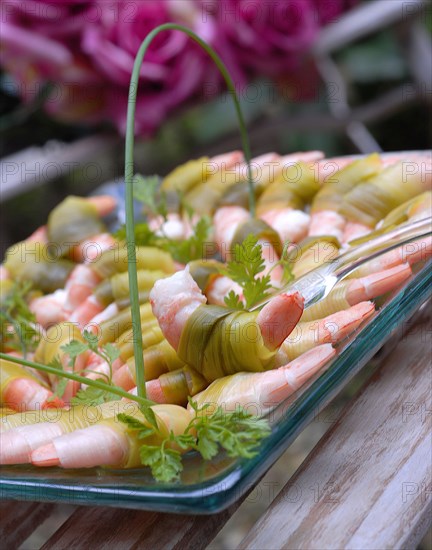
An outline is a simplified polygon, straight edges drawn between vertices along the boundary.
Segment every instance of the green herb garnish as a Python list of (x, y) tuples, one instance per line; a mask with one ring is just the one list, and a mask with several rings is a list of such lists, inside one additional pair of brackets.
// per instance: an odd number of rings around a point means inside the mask
[[(198, 451), (205, 460), (210, 460), (223, 448), (230, 457), (250, 458), (255, 456), (261, 440), (269, 435), (271, 431), (267, 420), (254, 417), (240, 408), (233, 412), (224, 412), (220, 406), (211, 415), (205, 412), (209, 404), (199, 407), (191, 398), (189, 402), (195, 414), (188, 426), (183, 434), (176, 436), (171, 432), (168, 437), (163, 438), (160, 445), (146, 445), (144, 442), (140, 449), (140, 456), (142, 464), (150, 467), (153, 476), (157, 481), (166, 482), (178, 480), (183, 467), (182, 462), (182, 454), (176, 449), (170, 447), (174, 444), (185, 450), (192, 449)], [(119, 414), (118, 419), (127, 425), (131, 431), (136, 431), (138, 439), (144, 439), (159, 432), (158, 428), (154, 425), (150, 427), (134, 418), (124, 414)]]
[[(249, 234), (245, 239), (241, 245), (236, 244), (234, 248), (234, 259), (228, 262), (226, 268), (221, 268), (221, 273), (231, 279), (242, 287), (245, 300), (245, 305), (247, 309), (251, 308), (254, 304), (266, 297), (269, 291), (272, 287), (270, 283), (270, 275), (265, 275), (259, 276), (265, 270), (265, 262), (262, 256), (262, 248), (256, 236)], [(236, 309), (243, 309), (242, 301), (238, 295), (231, 291), (225, 299), (226, 306)]]
[(159, 215), (166, 220), (168, 211), (167, 210), (166, 198), (164, 193), (158, 193), (161, 179), (156, 175), (146, 177), (140, 174), (135, 174), (133, 181), (134, 187), (134, 198), (144, 204), (147, 209), (154, 215)]
[(44, 373), (75, 381), (88, 386), (97, 388), (114, 394), (119, 398), (126, 398), (129, 400), (137, 402), (140, 407), (148, 407), (156, 404), (153, 401), (130, 393), (115, 385), (110, 386), (99, 379), (95, 380), (83, 377), (73, 372), (69, 372), (62, 369), (60, 370), (54, 366), (50, 365), (45, 365), (24, 359), (21, 357), (15, 357), (0, 351), (0, 359), (6, 360), (19, 365), (27, 366)]
[[(69, 356), (69, 366), (74, 370), (75, 361), (79, 356), (85, 352), (90, 351), (97, 355), (109, 365), (109, 374), (107, 378), (107, 385), (113, 387), (112, 378), (113, 368), (112, 364), (120, 356), (120, 350), (110, 343), (108, 343), (99, 348), (98, 343), (98, 337), (90, 332), (84, 330), (83, 334), (84, 342), (73, 340), (60, 348)], [(71, 400), (71, 405), (96, 405), (118, 399), (118, 396), (107, 389), (88, 387), (89, 388), (79, 390), (77, 394)], [(62, 396), (57, 388), (56, 394), (60, 397)], [(88, 373), (92, 371), (85, 368), (84, 372)]]
[(186, 264), (193, 260), (199, 259), (203, 257), (204, 247), (209, 238), (211, 226), (211, 220), (207, 217), (201, 217), (193, 228), (193, 233), (189, 238), (182, 241), (176, 241), (168, 240), (164, 248), (169, 252), (175, 260), (181, 263)]
[(36, 320), (35, 315), (31, 312), (27, 303), (26, 298), (31, 289), (31, 283), (25, 283), (15, 282), (10, 289), (1, 291), (7, 295), (1, 300), (0, 315), (1, 330), (0, 337), (0, 344), (2, 348), (7, 347), (21, 352), (25, 358), (29, 351), (34, 351), (40, 339), (40, 334), (36, 327)]
[[(150, 228), (146, 222), (142, 222), (135, 225), (134, 231), (135, 233), (135, 241), (137, 246), (159, 246), (161, 240)], [(124, 224), (114, 233), (114, 237), (119, 240), (122, 241), (126, 240), (126, 230)]]

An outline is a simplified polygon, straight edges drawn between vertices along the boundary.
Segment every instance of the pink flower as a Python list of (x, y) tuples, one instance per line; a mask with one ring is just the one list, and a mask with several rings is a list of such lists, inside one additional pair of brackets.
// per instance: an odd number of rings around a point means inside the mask
[(25, 101), (32, 101), (48, 81), (51, 86), (51, 91), (44, 107), (49, 113), (69, 122), (78, 120), (93, 123), (102, 120), (105, 111), (103, 80), (91, 66), (79, 50), (80, 34), (85, 22), (95, 16), (93, 3), (75, 0), (63, 1), (9, 0), (3, 4), (2, 19), (2, 62), (7, 71), (14, 77), (19, 93)]
[(212, 0), (203, 3), (210, 12), (214, 12), (221, 31), (231, 45), (240, 64), (248, 70), (250, 74), (262, 74), (274, 77), (286, 74), (300, 66), (304, 57), (316, 36), (322, 23), (334, 18), (348, 2), (337, 0), (333, 2), (320, 2), (320, 0), (268, 0), (264, 2), (250, 2), (250, 0)]
[[(120, 131), (124, 132), (125, 126), (128, 90), (136, 53), (147, 34), (157, 26), (172, 21), (179, 22), (193, 29), (214, 45), (216, 34), (213, 21), (209, 21), (204, 28), (200, 19), (201, 13), (196, 4), (188, 0), (131, 3), (127, 1), (119, 0), (115, 13), (106, 9), (106, 3), (100, 3), (102, 16), (98, 22), (84, 29), (82, 45), (84, 51), (97, 69), (111, 84), (108, 93), (109, 99), (107, 113), (115, 122)], [(217, 70), (205, 52), (192, 40), (181, 32), (169, 30), (157, 35), (150, 45), (141, 68), (137, 104), (136, 129), (137, 133), (147, 133), (155, 131), (171, 110), (189, 100), (202, 99), (204, 86), (217, 81), (220, 89), (220, 80), (217, 76)]]

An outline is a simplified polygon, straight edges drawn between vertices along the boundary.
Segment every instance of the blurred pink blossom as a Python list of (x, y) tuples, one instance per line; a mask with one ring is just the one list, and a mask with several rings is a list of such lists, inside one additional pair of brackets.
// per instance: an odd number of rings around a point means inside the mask
[[(129, 83), (135, 56), (145, 36), (158, 25), (169, 22), (177, 22), (189, 27), (216, 49), (227, 66), (238, 88), (257, 75), (268, 75), (279, 83), (289, 80), (302, 65), (304, 57), (322, 25), (335, 20), (339, 14), (353, 4), (356, 0), (337, 0), (322, 2), (318, 0), (267, 0), (259, 3), (246, 0), (114, 0), (5, 0), (2, 5), (2, 64), (15, 80), (23, 100), (31, 101), (45, 82), (54, 85), (45, 105), (47, 112), (65, 120), (93, 123), (105, 120), (112, 122), (123, 134), (125, 130)], [(206, 53), (193, 41), (179, 31), (166, 31), (156, 37), (150, 46), (141, 69), (136, 112), (136, 133), (147, 134), (154, 132), (174, 109), (186, 103), (199, 102), (209, 98), (208, 90), (212, 90), (212, 95), (224, 87), (219, 73)]]
[(273, 0), (262, 2), (251, 2), (247, 0), (215, 0), (210, 3), (206, 1), (206, 6), (212, 6), (220, 29), (235, 51), (240, 64), (249, 70), (251, 74), (262, 74), (275, 77), (300, 65), (302, 57), (312, 43), (318, 32), (320, 26), (318, 14), (314, 0)]

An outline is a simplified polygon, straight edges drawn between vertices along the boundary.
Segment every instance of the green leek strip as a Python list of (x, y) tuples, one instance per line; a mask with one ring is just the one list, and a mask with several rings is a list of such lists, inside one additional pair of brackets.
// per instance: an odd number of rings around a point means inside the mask
[(133, 201), (134, 153), (134, 124), (140, 69), (147, 49), (156, 35), (165, 30), (177, 30), (183, 32), (200, 45), (213, 60), (223, 77), (234, 102), (239, 124), (244, 154), (247, 165), (249, 188), (249, 203), (251, 216), (255, 217), (255, 201), (251, 167), (250, 163), (251, 157), (249, 141), (242, 112), (233, 81), (225, 65), (217, 54), (210, 46), (191, 30), (184, 26), (172, 23), (168, 23), (159, 26), (149, 33), (142, 43), (136, 56), (130, 83), (128, 102), (125, 154), (125, 185), (126, 231), (128, 258), (128, 267), (132, 321), (134, 336), (134, 349), (136, 361), (137, 387), (138, 395), (144, 399), (146, 395), (142, 337), (139, 310), (134, 223)]
[(36, 370), (68, 379), (109, 392), (136, 402), (141, 406), (148, 407), (156, 404), (152, 401), (140, 396), (136, 396), (127, 392), (116, 386), (111, 386), (100, 381), (87, 378), (74, 374), (71, 372), (61, 371), (56, 368), (26, 360), (19, 357), (14, 357), (0, 351), (0, 358), (17, 364), (33, 368)]

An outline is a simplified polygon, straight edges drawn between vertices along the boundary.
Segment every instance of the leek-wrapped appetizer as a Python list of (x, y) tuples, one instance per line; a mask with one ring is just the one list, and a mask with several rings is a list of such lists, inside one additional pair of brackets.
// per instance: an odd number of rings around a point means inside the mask
[(51, 406), (58, 406), (62, 403), (58, 400), (49, 401), (53, 394), (43, 382), (30, 374), (24, 367), (0, 358), (0, 405), (18, 411), (25, 411), (34, 410)]
[[(66, 468), (85, 468), (99, 466), (106, 466), (118, 468), (132, 468), (141, 466), (140, 448), (143, 444), (159, 446), (161, 442), (169, 437), (170, 431), (175, 435), (183, 435), (193, 416), (185, 409), (174, 405), (156, 405), (151, 407), (156, 418), (159, 431), (148, 436), (144, 439), (138, 437), (139, 432), (131, 429), (125, 424), (114, 418), (103, 420), (92, 426), (55, 438), (52, 442), (33, 451), (31, 457), (33, 465), (42, 466), (58, 466)], [(136, 407), (134, 414), (128, 411), (128, 415), (133, 417), (145, 425), (150, 426), (147, 420)], [(179, 449), (177, 445), (168, 441), (165, 446), (184, 452), (188, 449)]]
[(136, 413), (136, 405), (127, 401), (111, 401), (96, 406), (86, 405), (73, 406), (69, 409), (49, 409), (41, 411), (33, 411), (25, 413), (18, 413), (7, 418), (9, 426), (8, 430), (3, 429), (0, 435), (0, 464), (20, 464), (30, 462), (31, 453), (39, 447), (51, 443), (55, 438), (71, 432), (91, 426), (104, 419), (115, 418), (118, 413), (132, 414)]
[[(69, 355), (61, 348), (73, 340), (84, 343), (84, 339), (79, 329), (74, 323), (68, 322), (62, 322), (49, 328), (45, 337), (41, 339), (35, 352), (35, 361), (44, 364), (49, 364), (58, 358), (64, 370), (71, 370), (69, 363)], [(63, 396), (66, 403), (75, 395), (79, 388), (79, 383), (71, 380), (68, 380)], [(78, 356), (74, 364), (74, 371), (78, 373), (85, 368), (88, 355), (87, 351)], [(50, 380), (54, 388), (57, 388), (58, 380), (56, 376), (50, 374)]]
[[(235, 311), (223, 307), (205, 305), (205, 299), (196, 283), (187, 271), (182, 271), (156, 283), (151, 293), (151, 303), (164, 335), (181, 360), (195, 371), (207, 383), (225, 375), (244, 370), (258, 372), (273, 368), (278, 347), (293, 329), (302, 314), (303, 300), (298, 293), (286, 294), (275, 297), (259, 312)], [(163, 387), (159, 379), (147, 383), (150, 398), (167, 396), (166, 390), (170, 378), (179, 389), (178, 377), (183, 375), (178, 371), (165, 373)], [(183, 402), (188, 395), (177, 395), (176, 402)], [(188, 385), (186, 380), (182, 387), (196, 386), (197, 381)]]

